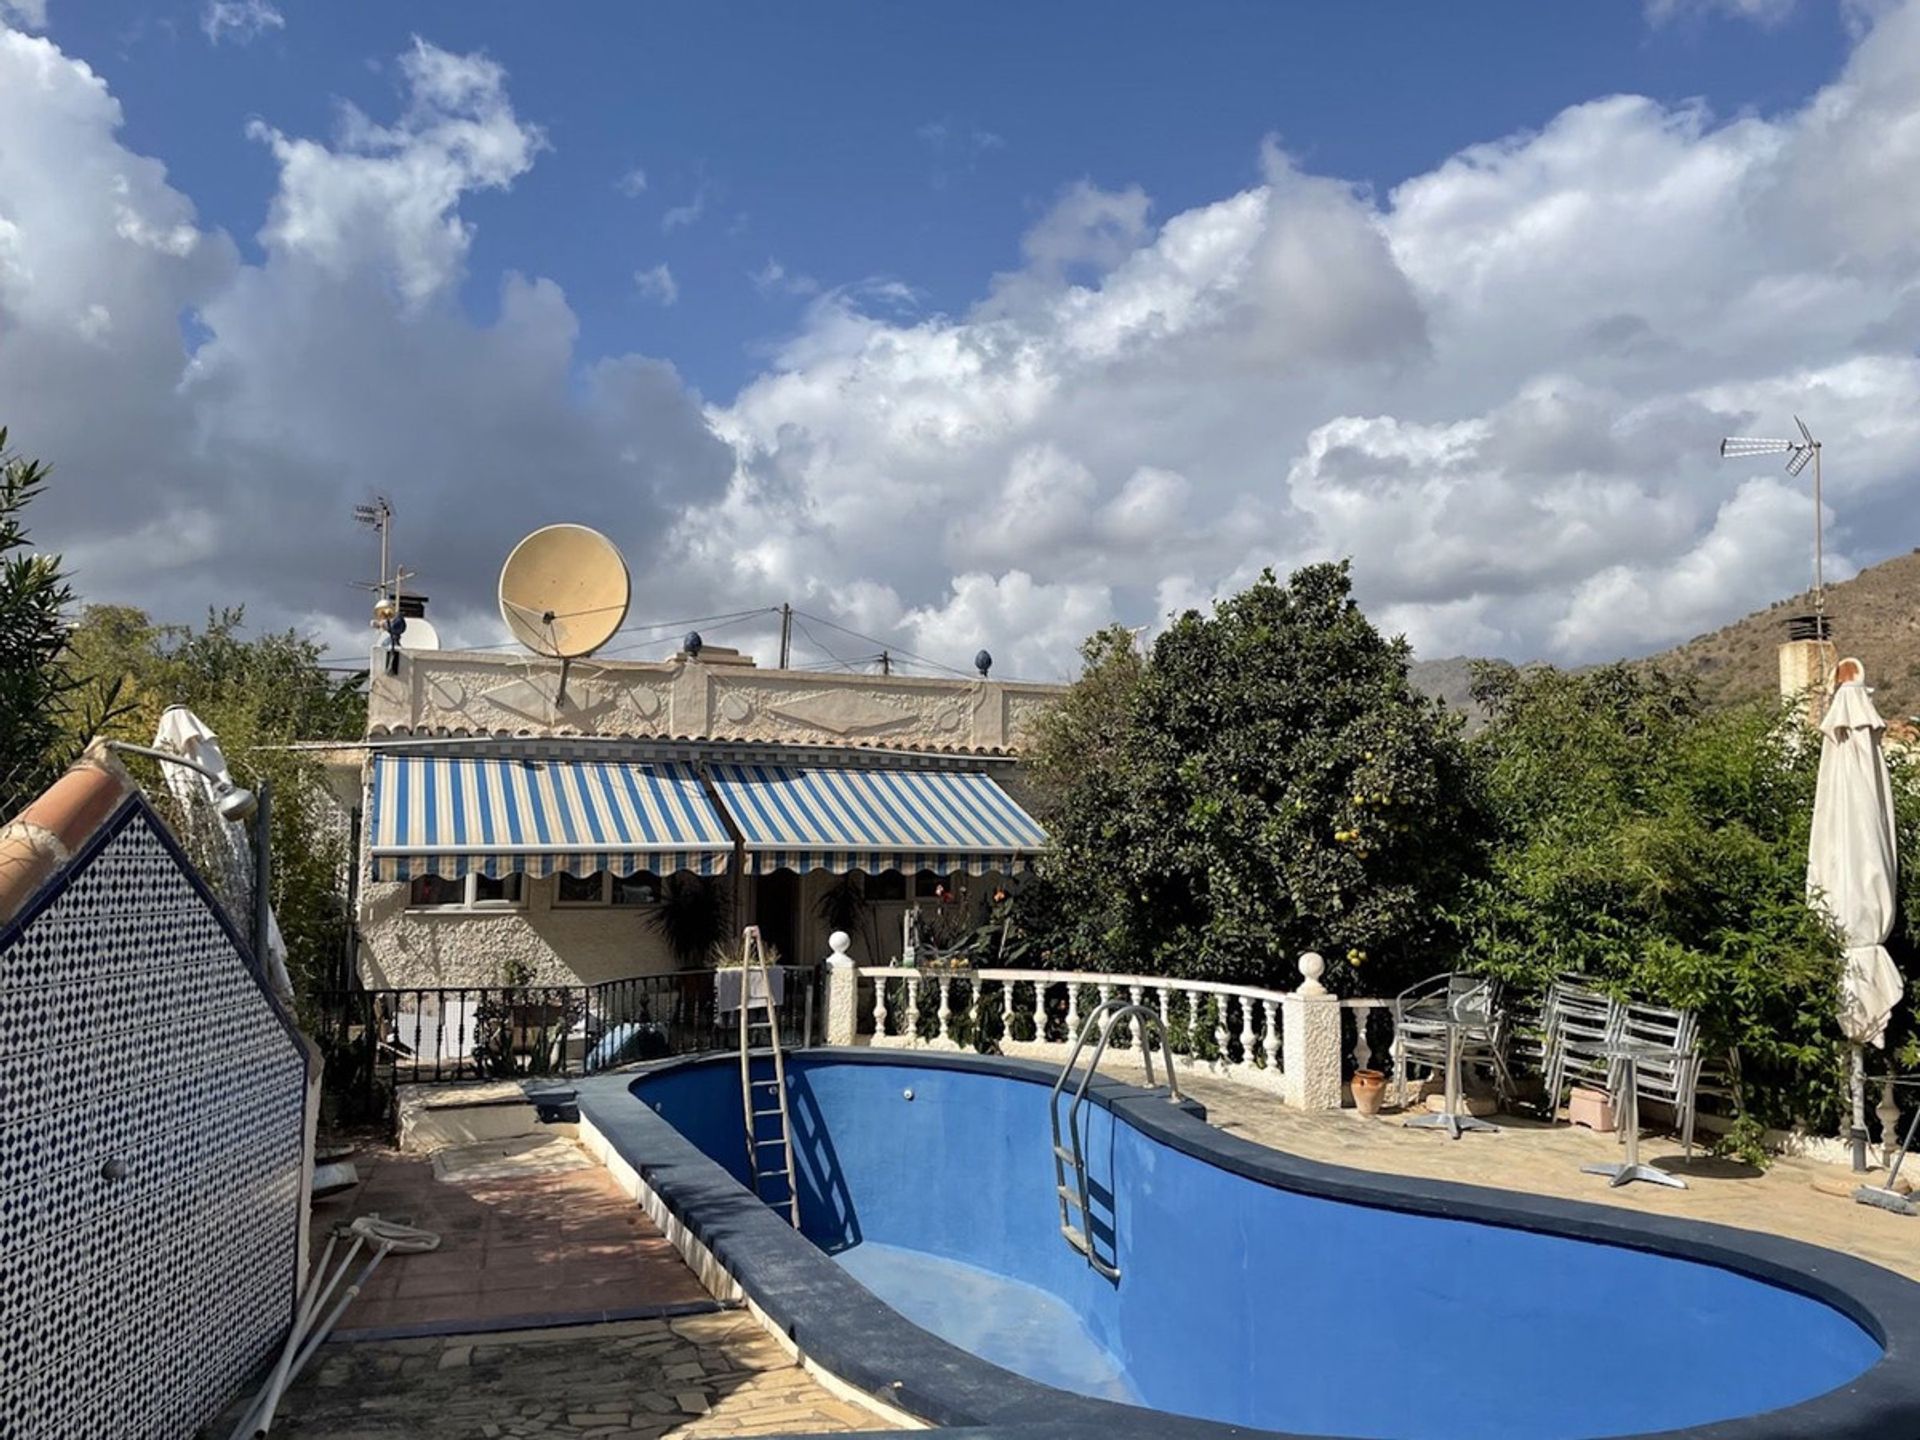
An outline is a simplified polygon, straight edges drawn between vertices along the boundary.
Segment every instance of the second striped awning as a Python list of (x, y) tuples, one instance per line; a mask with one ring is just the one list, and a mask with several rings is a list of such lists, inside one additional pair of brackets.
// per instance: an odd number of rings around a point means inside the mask
[(369, 841), (376, 880), (406, 880), (427, 874), (453, 878), (476, 873), (495, 878), (517, 872), (540, 877), (560, 871), (582, 876), (605, 870), (618, 875), (688, 871), (709, 875), (726, 872), (733, 850), (732, 836), (712, 805), (694, 768), (682, 764), (424, 755), (377, 755), (373, 761)]
[(761, 875), (777, 869), (881, 872), (887, 870), (983, 873), (1023, 871), (1047, 838), (1039, 825), (987, 773), (972, 771), (873, 769), (721, 764), (709, 768), (716, 792), (743, 837), (747, 872)]

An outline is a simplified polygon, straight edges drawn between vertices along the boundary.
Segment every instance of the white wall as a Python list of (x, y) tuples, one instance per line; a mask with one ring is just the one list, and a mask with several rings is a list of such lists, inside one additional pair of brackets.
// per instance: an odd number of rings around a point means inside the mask
[(527, 904), (521, 909), (475, 913), (408, 909), (406, 883), (376, 883), (368, 886), (363, 900), (360, 963), (362, 980), (369, 988), (487, 986), (502, 984), (510, 961), (523, 963), (535, 984), (587, 984), (681, 968), (651, 924), (651, 907), (554, 907), (555, 881), (550, 878), (526, 880)]

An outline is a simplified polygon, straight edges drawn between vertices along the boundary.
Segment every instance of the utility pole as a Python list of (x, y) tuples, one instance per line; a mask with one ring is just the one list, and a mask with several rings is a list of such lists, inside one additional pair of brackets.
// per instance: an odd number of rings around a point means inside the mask
[(890, 653), (884, 648), (880, 655), (881, 672), (883, 676), (890, 676), (891, 672), (891, 664)]
[(779, 668), (785, 670), (789, 665), (791, 648), (792, 606), (788, 603), (783, 603), (781, 607), (782, 618), (779, 663)]

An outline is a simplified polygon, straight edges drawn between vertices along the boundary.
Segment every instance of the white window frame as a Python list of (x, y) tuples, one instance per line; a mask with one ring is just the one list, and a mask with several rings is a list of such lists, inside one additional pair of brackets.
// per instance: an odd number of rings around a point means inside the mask
[(455, 914), (465, 915), (503, 914), (517, 912), (526, 909), (529, 889), (528, 877), (522, 872), (514, 872), (519, 881), (517, 899), (477, 899), (477, 888), (480, 877), (477, 872), (469, 872), (463, 879), (463, 898), (461, 902), (432, 905), (417, 905), (410, 902), (407, 908), (409, 914), (432, 915)]

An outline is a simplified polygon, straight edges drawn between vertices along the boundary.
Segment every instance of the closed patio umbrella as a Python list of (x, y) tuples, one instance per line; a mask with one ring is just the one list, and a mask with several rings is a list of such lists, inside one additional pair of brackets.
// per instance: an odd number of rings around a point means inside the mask
[(1846, 950), (1840, 1021), (1853, 1047), (1852, 1097), (1856, 1168), (1864, 1168), (1865, 1103), (1864, 1046), (1883, 1046), (1888, 1018), (1904, 992), (1902, 979), (1883, 945), (1894, 922), (1897, 862), (1892, 787), (1881, 744), (1885, 724), (1872, 702), (1859, 661), (1845, 659), (1835, 671), (1839, 682), (1820, 725), (1823, 737), (1810, 840), (1807, 885), (1809, 902), (1826, 910), (1845, 934)]
[[(216, 858), (226, 870), (235, 891), (244, 892), (252, 877), (252, 847), (247, 831), (241, 824), (215, 816), (211, 802), (220, 783), (183, 767), (162, 766), (164, 781), (187, 813), (206, 814), (221, 852)], [(164, 711), (154, 737), (154, 748), (169, 751), (208, 767), (231, 783), (231, 772), (214, 732), (189, 708), (175, 704)], [(263, 959), (269, 984), (283, 1000), (292, 1000), (292, 987), (286, 965), (286, 947), (277, 921), (268, 909)]]

